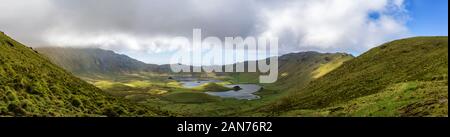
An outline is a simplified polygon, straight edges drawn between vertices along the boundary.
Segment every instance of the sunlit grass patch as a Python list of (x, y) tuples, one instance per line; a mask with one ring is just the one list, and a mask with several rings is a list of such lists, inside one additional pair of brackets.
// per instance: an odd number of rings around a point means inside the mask
[(341, 58), (332, 61), (325, 64), (320, 65), (320, 67), (313, 71), (312, 74), (314, 79), (321, 77), (326, 74), (337, 68), (343, 64), (344, 62), (349, 60), (353, 58), (350, 56), (345, 56), (343, 57), (339, 57)]
[(168, 93), (168, 91), (167, 90), (157, 89), (150, 89), (147, 93), (154, 95), (160, 95)]
[(392, 85), (380, 92), (375, 94), (354, 99), (345, 103), (322, 109), (314, 110), (294, 110), (281, 114), (284, 116), (358, 116), (367, 117), (374, 116), (378, 117), (415, 116), (448, 116), (448, 89), (447, 81), (420, 82), (416, 81), (406, 82)]
[(152, 85), (151, 82), (147, 81), (132, 81), (124, 84), (131, 87), (139, 88), (143, 88), (150, 87)]
[(172, 82), (168, 82), (167, 85), (169, 87), (182, 87), (182, 84), (178, 82), (174, 81), (170, 81)]
[(207, 91), (212, 92), (216, 92), (227, 91), (232, 90), (232, 88), (226, 87), (223, 85), (212, 82), (210, 83), (206, 83), (192, 89), (194, 90), (206, 92)]

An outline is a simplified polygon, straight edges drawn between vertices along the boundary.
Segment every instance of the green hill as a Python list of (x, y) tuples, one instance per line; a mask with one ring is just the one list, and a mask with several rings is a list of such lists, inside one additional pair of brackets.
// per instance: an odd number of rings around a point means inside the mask
[(393, 41), (372, 49), (356, 58), (346, 62), (336, 69), (304, 86), (299, 86), (289, 89), (294, 92), (266, 107), (261, 107), (259, 110), (270, 115), (304, 115), (308, 114), (315, 115), (334, 115), (345, 114), (351, 116), (356, 116), (360, 115), (371, 116), (448, 116), (448, 37), (417, 37), (406, 39)]
[[(304, 52), (287, 54), (279, 57), (279, 73), (277, 82), (269, 84), (260, 84), (264, 89), (254, 94), (262, 97), (257, 100), (248, 101), (244, 100), (224, 99), (207, 95), (203, 93), (167, 86), (168, 78), (172, 74), (164, 74), (168, 69), (168, 65), (149, 65), (113, 52), (99, 49), (47, 48), (41, 48), (36, 51), (26, 47), (4, 35), (1, 35), (0, 60), (0, 115), (5, 116), (119, 116), (152, 116), (157, 112), (179, 116), (448, 116), (448, 37), (418, 37), (393, 41), (372, 49), (357, 57), (343, 53), (330, 53)], [(50, 60), (78, 76), (94, 74), (126, 74), (137, 73), (127, 77), (116, 79), (105, 77), (95, 84), (99, 85), (110, 86), (110, 79), (113, 83), (122, 83), (117, 86), (111, 85), (111, 89), (105, 90), (113, 95), (125, 95), (117, 98), (108, 95), (53, 64)], [(193, 77), (217, 78), (233, 83), (258, 83), (259, 72), (251, 73), (234, 73), (192, 74)], [(140, 101), (145, 107), (130, 103), (130, 99)], [(143, 93), (147, 96), (127, 95), (133, 92)], [(161, 73), (161, 76), (146, 75), (146, 73)], [(38, 53), (46, 54), (46, 58)], [(205, 88), (218, 88), (213, 86)]]
[(0, 32), (0, 116), (121, 116), (137, 116), (144, 115), (149, 116), (156, 115), (147, 108), (123, 101), (105, 94), (101, 90), (74, 76), (47, 60), (47, 58), (30, 48), (25, 46)]
[(109, 50), (105, 50), (96, 48), (75, 48), (53, 47), (43, 47), (35, 49), (40, 53), (48, 57), (51, 61), (65, 69), (77, 75), (88, 76), (94, 74), (107, 74), (105, 75), (127, 74), (143, 72), (158, 72), (158, 65), (149, 64), (136, 60), (125, 55), (119, 54)]
[(307, 52), (292, 54), (285, 55), (280, 57), (279, 62), (280, 62), (279, 67), (279, 77), (276, 83), (268, 85), (267, 87), (273, 87), (280, 90), (287, 90), (292, 88), (301, 87), (307, 85), (309, 82), (321, 77), (324, 75), (337, 68), (343, 63), (354, 58), (352, 55), (343, 53), (329, 53)]
[[(164, 85), (163, 82), (168, 82), (167, 78), (164, 74), (160, 77), (156, 76), (150, 76), (143, 73), (138, 73), (139, 76), (129, 75), (128, 76), (114, 77), (105, 76), (85, 79), (87, 74), (105, 74), (95, 60), (103, 60), (106, 64), (105, 69), (114, 71), (121, 69), (113, 68), (114, 64), (127, 64), (128, 61), (131, 65), (125, 70), (132, 70), (131, 72), (139, 71), (146, 64), (138, 63), (134, 66), (133, 62), (139, 62), (132, 59), (120, 59), (118, 54), (108, 51), (97, 49), (52, 48), (39, 48), (38, 51), (46, 55), (57, 64), (71, 71), (76, 75), (92, 83), (112, 95), (126, 98), (137, 101), (145, 101), (149, 99), (154, 101), (147, 101), (148, 105), (157, 107), (164, 106), (171, 111), (175, 108), (177, 112), (183, 115), (191, 115), (187, 113), (202, 115), (211, 115), (203, 109), (194, 112), (191, 107), (182, 107), (187, 110), (181, 110), (176, 107), (178, 102), (182, 105), (200, 105), (191, 103), (209, 103), (211, 104), (201, 108), (208, 108), (213, 111), (218, 110), (223, 111), (224, 107), (231, 108), (238, 107), (242, 101), (226, 101), (222, 103), (219, 97), (212, 97), (203, 93), (187, 92), (177, 92), (178, 89)], [(299, 52), (281, 56), (279, 61), (280, 77), (277, 83), (264, 85), (266, 89), (257, 94), (263, 97), (261, 102), (255, 101), (252, 106), (264, 106), (267, 102), (279, 99), (280, 96), (285, 94), (288, 88), (301, 85), (305, 85), (312, 80), (317, 78), (336, 68), (346, 61), (353, 58), (351, 55), (342, 53)], [(251, 73), (241, 73), (237, 74), (223, 73), (216, 73), (208, 78), (223, 78), (224, 75), (229, 80), (238, 83), (258, 83), (258, 79), (259, 74)], [(214, 83), (209, 83), (192, 90), (209, 91), (223, 91), (232, 89), (223, 87)], [(137, 88), (129, 87), (124, 85), (136, 80), (140, 80), (146, 83), (147, 87)], [(182, 75), (205, 78), (206, 74), (202, 73), (184, 73), (182, 74), (168, 74), (176, 77)], [(167, 91), (162, 95), (146, 94), (150, 90), (157, 90)], [(105, 88), (102, 84), (111, 83), (116, 83), (111, 88)], [(167, 70), (168, 65), (157, 66), (158, 70)], [(161, 101), (170, 101), (171, 103), (159, 105)], [(230, 109), (231, 113), (241, 109)], [(131, 73), (128, 71), (118, 71), (121, 73)], [(121, 63), (115, 63), (117, 59)], [(223, 116), (228, 113), (222, 113)], [(74, 68), (82, 68), (80, 69), (72, 69)], [(159, 100), (153, 98), (161, 98)], [(147, 72), (154, 72), (150, 70)]]
[[(274, 83), (268, 84), (264, 84), (265, 88), (278, 91), (286, 91), (291, 88), (299, 87), (304, 86), (311, 81), (320, 77), (343, 64), (343, 62), (350, 60), (354, 58), (352, 55), (344, 53), (322, 53), (310, 51), (308, 52), (291, 53), (289, 54), (283, 55), (278, 58), (279, 62), (278, 68), (279, 68), (278, 76), (278, 80)], [(232, 74), (233, 80), (238, 83), (259, 83), (259, 73), (253, 73), (246, 72), (242, 73), (236, 73)], [(246, 64), (249, 62), (243, 62)], [(265, 60), (260, 60), (261, 62)]]
[[(179, 116), (254, 116), (257, 112), (254, 108), (263, 108), (270, 103), (280, 99), (281, 97), (290, 93), (289, 89), (295, 88), (301, 85), (305, 85), (324, 74), (340, 66), (344, 62), (354, 57), (350, 55), (342, 53), (330, 53), (308, 52), (301, 52), (299, 53), (293, 53), (279, 57), (279, 78), (277, 82), (269, 84), (259, 84), (259, 74), (246, 72), (240, 73), (216, 73), (218, 78), (222, 78), (227, 83), (256, 83), (259, 85), (263, 86), (262, 90), (253, 94), (260, 96), (260, 99), (250, 100), (238, 100), (230, 98), (222, 98), (216, 97), (212, 98), (201, 94), (197, 94), (182, 92), (175, 92), (172, 95), (169, 88), (169, 92), (164, 99), (171, 102), (155, 100), (147, 101), (147, 104), (161, 106), (161, 109), (170, 112)], [(243, 62), (246, 64), (249, 62)]]

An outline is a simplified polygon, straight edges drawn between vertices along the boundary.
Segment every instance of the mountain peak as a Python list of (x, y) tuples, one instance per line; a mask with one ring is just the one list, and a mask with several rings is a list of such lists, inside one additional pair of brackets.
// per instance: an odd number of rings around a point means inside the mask
[(150, 71), (155, 69), (156, 65), (151, 64), (147, 64), (138, 60), (134, 59), (122, 54), (115, 53), (114, 51), (97, 48), (77, 48), (55, 47), (43, 47), (35, 49), (45, 55), (53, 62), (66, 69), (74, 73), (79, 74), (90, 74), (94, 73), (101, 74), (110, 74), (133, 73), (145, 71)]

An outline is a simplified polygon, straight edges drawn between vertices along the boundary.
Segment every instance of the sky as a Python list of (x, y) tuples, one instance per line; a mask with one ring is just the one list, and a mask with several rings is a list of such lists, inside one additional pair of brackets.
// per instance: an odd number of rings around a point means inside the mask
[(448, 36), (448, 0), (411, 0), (406, 2), (406, 6), (409, 12), (409, 15), (411, 19), (407, 24), (408, 28), (409, 28), (413, 35), (420, 36), (424, 35), (429, 36), (441, 36), (443, 35)]
[[(396, 39), (417, 36), (425, 36), (448, 35), (448, 0), (442, 0), (129, 0), (125, 2), (121, 0), (22, 0), (0, 0), (0, 31), (29, 46), (36, 47), (52, 46), (65, 47), (92, 47), (110, 50), (129, 56), (148, 63), (161, 64), (168, 64), (171, 56), (181, 48), (170, 43), (171, 39), (181, 36), (189, 38), (193, 37), (193, 29), (201, 29), (202, 37), (214, 36), (222, 40), (226, 37), (278, 37), (279, 55), (295, 52), (308, 51), (331, 52), (344, 52), (358, 55), (380, 44)], [(240, 58), (232, 61), (240, 61), (253, 58)], [(221, 62), (226, 64), (231, 62)]]

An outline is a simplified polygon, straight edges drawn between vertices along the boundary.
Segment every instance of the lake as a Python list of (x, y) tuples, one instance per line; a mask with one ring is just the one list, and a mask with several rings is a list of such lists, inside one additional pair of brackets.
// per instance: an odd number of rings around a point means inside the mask
[[(238, 86), (242, 89), (237, 91), (233, 90), (218, 92), (205, 92), (205, 93), (213, 96), (217, 96), (225, 98), (232, 98), (250, 100), (259, 99), (260, 97), (256, 95), (255, 95), (252, 93), (258, 92), (261, 88), (262, 87), (256, 84), (235, 84), (231, 85), (224, 85), (227, 87), (233, 88), (234, 86)], [(182, 83), (183, 87), (188, 88), (193, 88), (199, 86), (203, 84), (214, 82), (223, 82), (219, 80), (183, 80), (178, 82)]]
[(193, 88), (199, 86), (203, 84), (210, 83), (215, 82), (213, 83), (220, 82), (222, 81), (218, 80), (192, 80), (194, 79), (190, 80), (185, 79), (183, 80), (178, 81), (181, 83), (183, 87), (188, 88)]

